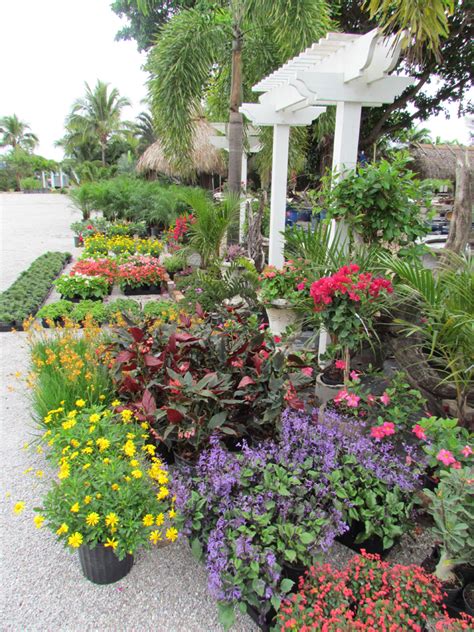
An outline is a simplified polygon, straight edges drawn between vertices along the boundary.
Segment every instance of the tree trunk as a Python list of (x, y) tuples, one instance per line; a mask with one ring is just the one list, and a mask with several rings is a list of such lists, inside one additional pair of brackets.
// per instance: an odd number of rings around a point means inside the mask
[(104, 144), (102, 142), (101, 145), (101, 158), (102, 166), (106, 167), (105, 153), (105, 149), (106, 149)]
[(232, 60), (232, 69), (228, 134), (229, 142), (229, 159), (228, 182), (228, 188), (231, 193), (240, 194), (241, 190), (242, 172), (241, 174), (243, 143), (243, 119), (239, 109), (242, 103), (242, 34), (239, 21), (237, 20), (233, 27)]
[(472, 190), (471, 175), (469, 162), (468, 149), (457, 157), (456, 172), (456, 185), (454, 206), (450, 226), (449, 234), (444, 248), (460, 255), (464, 252), (470, 237), (472, 220)]

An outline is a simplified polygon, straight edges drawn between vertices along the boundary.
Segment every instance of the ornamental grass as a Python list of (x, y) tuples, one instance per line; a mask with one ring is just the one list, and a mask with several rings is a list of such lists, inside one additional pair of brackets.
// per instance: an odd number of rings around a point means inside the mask
[(32, 367), (28, 377), (28, 383), (35, 420), (42, 425), (49, 411), (60, 406), (66, 411), (74, 409), (76, 400), (81, 399), (90, 405), (110, 402), (113, 398), (113, 385), (107, 369), (108, 360), (104, 335), (91, 319), (86, 317), (83, 329), (67, 320), (65, 327), (53, 327), (46, 331), (37, 324), (26, 323), (31, 354)]

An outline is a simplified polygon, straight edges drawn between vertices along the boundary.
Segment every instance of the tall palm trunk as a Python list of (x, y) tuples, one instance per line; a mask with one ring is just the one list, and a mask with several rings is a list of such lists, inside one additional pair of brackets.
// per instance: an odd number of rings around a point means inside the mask
[(242, 172), (241, 174), (243, 143), (243, 118), (239, 110), (242, 103), (242, 43), (243, 37), (239, 18), (234, 22), (233, 29), (232, 56), (232, 68), (229, 121), (228, 135), (229, 141), (229, 158), (228, 187), (230, 192), (240, 195), (241, 190)]

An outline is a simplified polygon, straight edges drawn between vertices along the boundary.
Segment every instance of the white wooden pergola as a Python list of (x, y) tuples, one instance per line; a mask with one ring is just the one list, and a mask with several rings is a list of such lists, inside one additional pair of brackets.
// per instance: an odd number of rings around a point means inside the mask
[(394, 37), (386, 38), (376, 29), (364, 35), (340, 33), (331, 33), (252, 87), (253, 91), (261, 93), (258, 103), (244, 103), (239, 110), (256, 126), (273, 126), (273, 154), (272, 171), (269, 263), (281, 269), (284, 262), (284, 237), (288, 164), (289, 131), (291, 126), (307, 126), (325, 111), (327, 105), (336, 105), (336, 122), (333, 157), (333, 170), (341, 177), (356, 166), (362, 106), (373, 107), (392, 102), (414, 80), (410, 77), (389, 74), (396, 64), (400, 53), (400, 44), (396, 45)]

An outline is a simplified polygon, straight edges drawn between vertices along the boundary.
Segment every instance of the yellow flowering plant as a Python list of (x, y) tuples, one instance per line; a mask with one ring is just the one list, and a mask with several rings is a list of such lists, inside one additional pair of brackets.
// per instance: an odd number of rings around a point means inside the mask
[(72, 549), (85, 545), (92, 548), (99, 544), (112, 548), (120, 560), (128, 553), (133, 554), (138, 547), (156, 544), (161, 541), (174, 541), (179, 533), (172, 524), (175, 515), (174, 500), (169, 491), (169, 474), (163, 462), (155, 456), (155, 446), (146, 442), (148, 435), (141, 426), (134, 424), (131, 415), (116, 414), (111, 408), (80, 406), (67, 414), (50, 411), (54, 421), (52, 428), (46, 431), (44, 438), (52, 446), (48, 457), (58, 464), (57, 478), (44, 499), (41, 507), (36, 508), (37, 513), (64, 544)]

